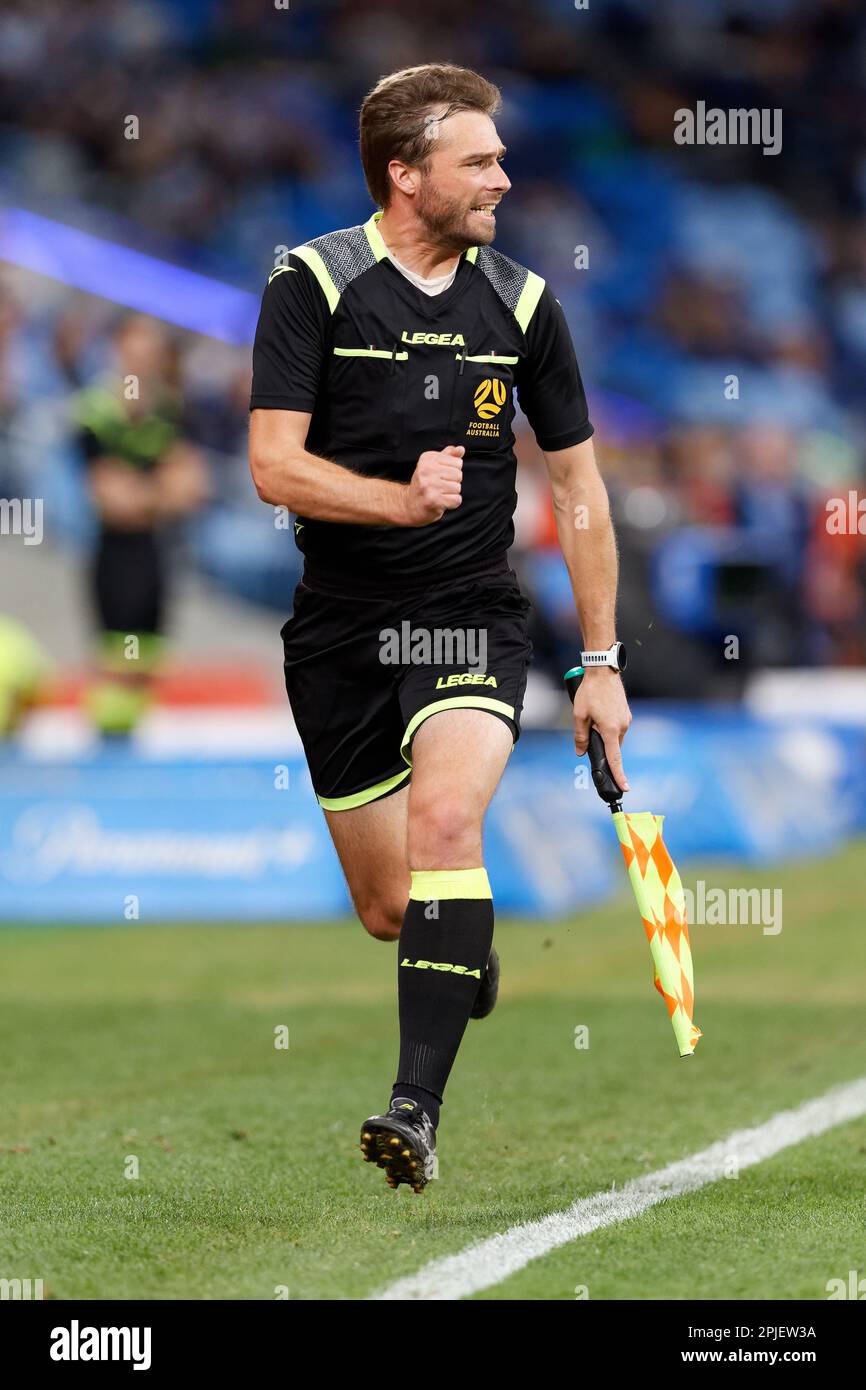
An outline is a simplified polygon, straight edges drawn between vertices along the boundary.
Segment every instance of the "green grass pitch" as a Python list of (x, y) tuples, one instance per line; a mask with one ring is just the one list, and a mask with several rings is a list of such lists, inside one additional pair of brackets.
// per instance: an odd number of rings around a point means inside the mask
[[(862, 885), (866, 876), (866, 844), (817, 862), (754, 870), (700, 869), (712, 885), (782, 887), (784, 927), (775, 937), (754, 926), (692, 926), (700, 1041), (694, 1060), (680, 1061), (660, 996), (653, 989), (648, 948), (627, 883), (616, 902), (555, 924), (497, 923), (503, 978), (499, 1004), (489, 1019), (471, 1022), (447, 1092), (439, 1136), (440, 1176), (422, 1196), (391, 1190), (357, 1151), (359, 1123), (387, 1103), (397, 1053), (395, 945), (370, 940), (357, 923), (293, 926), (9, 927), (0, 932), (0, 1034), (4, 1062), (0, 1092), (0, 1278), (43, 1278), (47, 1298), (275, 1299), (362, 1298), (439, 1256), (684, 1157), (727, 1134), (866, 1074)], [(866, 1117), (802, 1143), (740, 1174), (571, 1243), (475, 1297), (500, 1299), (571, 1299), (585, 1285), (591, 1299), (825, 1299), (827, 1280), (866, 1270), (863, 1206)], [(589, 1049), (573, 1045), (579, 1024), (589, 1027)], [(288, 1050), (273, 1046), (280, 1025), (289, 1029)]]

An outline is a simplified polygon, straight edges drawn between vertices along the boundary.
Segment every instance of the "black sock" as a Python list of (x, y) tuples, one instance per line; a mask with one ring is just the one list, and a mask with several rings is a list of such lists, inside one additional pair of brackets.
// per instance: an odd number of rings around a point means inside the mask
[(417, 1101), (437, 1127), (444, 1089), (470, 1016), (491, 949), (494, 923), (493, 903), (486, 871), (482, 868), (412, 872), (412, 888), (398, 944), (398, 991), (400, 1030), (400, 1057), (392, 1097), (403, 1096)]

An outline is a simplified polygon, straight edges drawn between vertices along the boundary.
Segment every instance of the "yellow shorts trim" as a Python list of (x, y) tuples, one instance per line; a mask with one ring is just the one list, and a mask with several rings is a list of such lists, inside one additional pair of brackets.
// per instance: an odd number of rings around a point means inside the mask
[(345, 797), (331, 798), (317, 796), (317, 801), (323, 809), (333, 811), (340, 811), (352, 809), (366, 804), (384, 795), (406, 779), (409, 775), (411, 769), (407, 768), (393, 776), (367, 789)]
[(411, 768), (412, 764), (408, 751), (415, 732), (428, 717), (442, 710), (452, 708), (472, 708), (486, 710), (503, 715), (513, 720), (515, 716), (514, 706), (490, 697), (465, 695), (447, 698), (435, 701), (416, 712), (409, 721), (403, 736), (400, 749), (401, 755)]

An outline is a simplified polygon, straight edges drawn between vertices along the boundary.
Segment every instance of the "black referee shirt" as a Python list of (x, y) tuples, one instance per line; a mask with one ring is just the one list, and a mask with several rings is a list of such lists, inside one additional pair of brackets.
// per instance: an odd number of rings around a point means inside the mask
[(295, 248), (271, 275), (264, 296), (254, 344), (251, 407), (312, 412), (306, 449), (365, 475), (409, 483), (421, 452), (464, 444), (462, 505), (424, 528), (358, 525), (297, 518), (295, 533), (308, 577), (388, 587), (477, 573), (488, 563), (495, 568), (512, 542), (515, 502), (514, 391), (543, 451), (558, 450), (587, 440), (593, 432), (577, 362), (561, 306), (542, 279), (491, 247), (474, 247), (462, 254), (452, 286), (434, 297), (422, 293), (393, 265), (378, 227), (379, 211), (364, 225), (333, 232)]

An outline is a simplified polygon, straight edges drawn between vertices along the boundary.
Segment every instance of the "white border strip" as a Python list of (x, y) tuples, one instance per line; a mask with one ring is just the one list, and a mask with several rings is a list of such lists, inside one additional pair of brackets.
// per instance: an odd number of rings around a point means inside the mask
[(373, 1297), (384, 1300), (456, 1300), (495, 1285), (551, 1251), (593, 1231), (635, 1217), (660, 1202), (688, 1193), (726, 1177), (735, 1162), (737, 1171), (765, 1160), (785, 1149), (866, 1114), (866, 1077), (831, 1091), (792, 1110), (780, 1112), (758, 1127), (737, 1131), (700, 1152), (626, 1184), (623, 1188), (576, 1200), (569, 1208), (476, 1243), (459, 1253), (434, 1260), (413, 1275), (400, 1280)]

